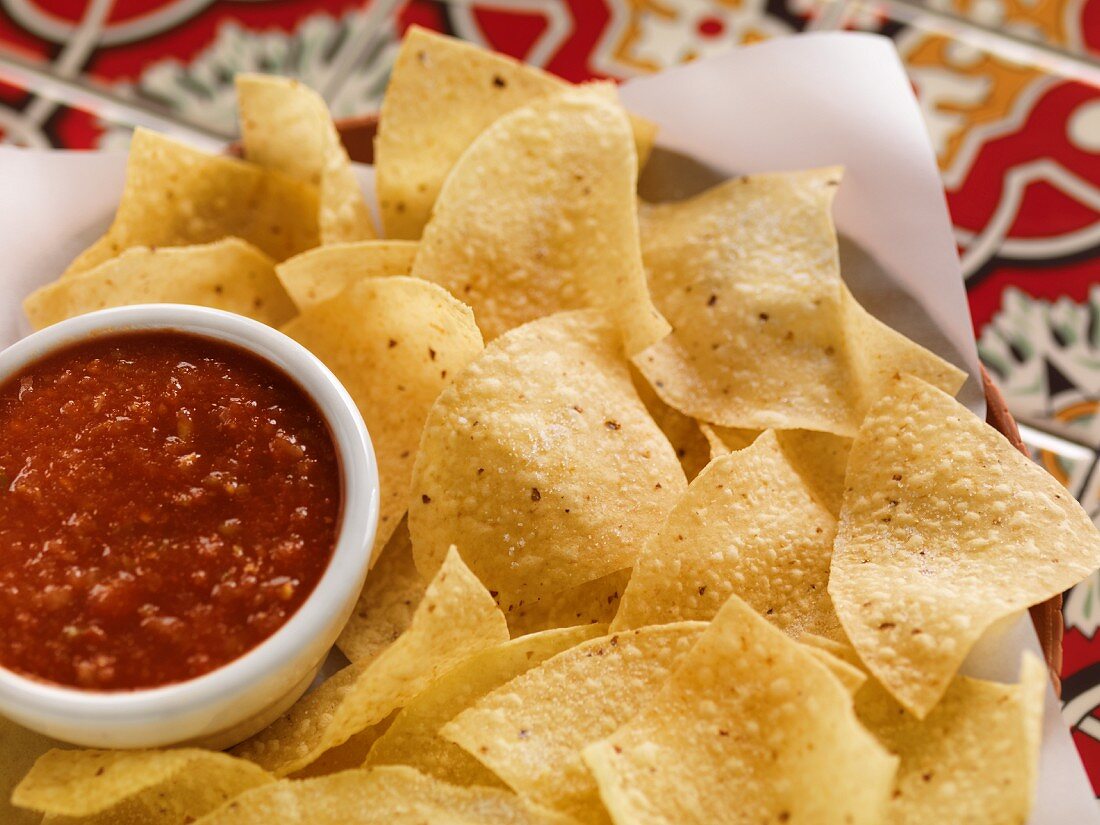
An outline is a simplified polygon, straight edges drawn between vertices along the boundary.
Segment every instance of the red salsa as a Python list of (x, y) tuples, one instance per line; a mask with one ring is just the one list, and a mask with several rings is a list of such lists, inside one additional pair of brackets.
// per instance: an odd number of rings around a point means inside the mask
[(123, 690), (163, 685), (200, 676), (246, 653), (284, 624), (316, 586), (333, 553), (341, 507), (340, 469), (330, 431), (312, 400), (285, 373), (242, 349), (182, 333), (154, 332), (113, 335), (72, 346), (32, 365), (0, 387), (0, 665), (36, 679), (93, 690)]

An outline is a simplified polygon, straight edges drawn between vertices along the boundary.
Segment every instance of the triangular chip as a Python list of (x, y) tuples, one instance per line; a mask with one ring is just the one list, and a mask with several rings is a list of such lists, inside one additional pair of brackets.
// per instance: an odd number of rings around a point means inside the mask
[(219, 752), (190, 748), (169, 750), (108, 751), (104, 750), (52, 750), (40, 757), (12, 795), (16, 805), (46, 813), (49, 817), (79, 817), (81, 822), (90, 825), (111, 825), (115, 823), (147, 823), (151, 825), (172, 825), (193, 821), (244, 791), (274, 781), (274, 777), (252, 763)]
[(689, 416), (723, 426), (754, 429), (806, 429), (853, 436), (866, 409), (883, 392), (883, 381), (899, 368), (913, 372), (954, 393), (965, 377), (961, 371), (877, 322), (856, 305), (840, 280), (836, 233), (829, 213), (841, 172), (837, 167), (804, 172), (758, 175), (726, 182), (686, 201), (644, 207), (641, 211), (641, 246), (654, 302), (676, 331), (634, 359), (665, 402)]
[(616, 330), (592, 311), (558, 314), (523, 326), (494, 341), (439, 397), (424, 428), (411, 488), (409, 522), (417, 568), (430, 576), (453, 541), (462, 548), (465, 560), (506, 609), (514, 609), (631, 566), (645, 538), (662, 520), (685, 486), (683, 473), (672, 449), (635, 394)]
[(487, 341), (526, 322), (564, 310), (593, 307), (602, 311), (618, 325), (630, 355), (665, 336), (670, 328), (650, 301), (638, 243), (638, 223), (634, 203), (636, 160), (627, 119), (610, 85), (601, 84), (569, 90), (534, 102), (507, 114), (491, 125), (459, 159), (444, 185), (422, 237), (412, 274), (440, 284), (471, 306)]
[[(378, 194), (386, 237), (418, 239), (429, 217), (434, 202), (452, 166), (475, 139), (499, 117), (542, 96), (570, 89), (570, 84), (540, 70), (460, 40), (413, 26), (406, 32), (395, 61), (383, 101), (378, 136), (375, 144)], [(656, 126), (640, 118), (632, 118), (637, 153), (641, 166), (652, 147)]]
[[(776, 435), (784, 455), (821, 503), (835, 516), (839, 515), (844, 488), (844, 478), (852, 439), (827, 433), (807, 430), (779, 430)], [(710, 444), (713, 456), (745, 448), (760, 435), (758, 431), (703, 424), (701, 428)]]
[(420, 576), (413, 561), (411, 541), (406, 521), (402, 520), (385, 546), (365, 582), (355, 608), (337, 640), (337, 645), (352, 663), (370, 659), (386, 648), (407, 629), (428, 585), (428, 581)]
[(737, 595), (777, 626), (797, 637), (806, 631), (836, 636), (840, 628), (827, 591), (836, 520), (817, 500), (784, 456), (774, 432), (765, 432), (748, 448), (717, 458), (696, 478), (647, 545), (636, 564), (611, 629), (616, 630), (685, 619), (708, 620), (714, 616), (732, 593)]
[(239, 74), (235, 78), (245, 159), (262, 167), (279, 171), (318, 188), (320, 209), (317, 222), (321, 244), (361, 241), (376, 237), (368, 208), (325, 102), (318, 94), (297, 80), (269, 75)]
[(132, 247), (182, 246), (207, 243), (235, 236), (252, 244), (278, 262), (319, 244), (317, 187), (278, 172), (233, 158), (206, 154), (159, 134), (138, 127), (131, 140), (125, 187), (115, 218), (107, 234), (71, 264), (64, 276), (86, 271)]
[(320, 358), (344, 384), (361, 413), (372, 438), (381, 484), (381, 509), (375, 544), (376, 556), (396, 528), (407, 507), (407, 494), (418, 444), (427, 414), (440, 391), (482, 350), (482, 340), (469, 309), (437, 286), (405, 277), (360, 280), (335, 297), (304, 312), (281, 329)]
[(668, 681), (639, 714), (602, 741), (584, 749), (584, 759), (596, 777), (602, 798), (616, 823), (812, 823), (816, 825), (876, 825), (881, 822), (897, 763), (858, 722), (847, 690), (813, 654), (757, 615), (754, 610), (735, 596), (730, 598)]
[(1015, 449), (1007, 439), (945, 393), (916, 378), (903, 375), (868, 413), (851, 449), (829, 589), (847, 635), (870, 670), (906, 709), (922, 719), (937, 703), (975, 642), (995, 622), (1064, 591), (1100, 565), (1100, 533), (1082, 508), (1055, 479)]
[(436, 680), (399, 712), (387, 731), (372, 747), (363, 767), (390, 764), (405, 764), (438, 779), (459, 785), (505, 786), (492, 772), (463, 749), (438, 735), (442, 726), (471, 706), (487, 693), (521, 675), (550, 657), (606, 632), (606, 626), (590, 625), (532, 634), (477, 653)]
[(658, 690), (707, 627), (701, 622), (684, 622), (657, 627), (649, 627), (594, 639), (557, 655), (486, 696), (443, 728), (442, 735), (462, 746), (522, 795), (586, 822), (605, 822), (608, 818), (600, 803), (595, 782), (582, 760), (581, 749), (613, 731), (640, 710)]
[(295, 308), (276, 276), (272, 260), (255, 247), (237, 238), (227, 238), (210, 244), (161, 248), (133, 247), (79, 275), (60, 279), (32, 293), (24, 302), (24, 309), (33, 327), (39, 329), (70, 317), (109, 307), (147, 303), (171, 303), (192, 304), (220, 309), (247, 316), (273, 326), (284, 323), (295, 315)]
[(278, 823), (282, 825), (456, 825), (570, 825), (567, 819), (537, 806), (511, 793), (493, 788), (468, 788), (451, 785), (402, 766), (383, 766), (365, 770), (350, 770), (323, 777), (299, 781), (283, 781), (245, 793), (198, 821), (195, 825), (256, 825), (260, 823)]
[(508, 640), (507, 623), (490, 596), (464, 564), (453, 547), (429, 586), (407, 630), (391, 646), (377, 656), (344, 669), (292, 707), (288, 713), (260, 733), (233, 749), (234, 754), (251, 760), (281, 777), (307, 766), (326, 751), (347, 741), (351, 736), (385, 719), (390, 713), (406, 704), (439, 676), (472, 654)]
[(505, 614), (513, 637), (545, 630), (582, 625), (609, 624), (616, 614), (631, 574), (631, 568), (625, 568), (533, 602), (515, 605)]
[(335, 296), (354, 282), (367, 278), (410, 274), (417, 247), (416, 242), (402, 241), (365, 241), (356, 243), (338, 244), (315, 248), (284, 262), (276, 267), (278, 277), (298, 309), (303, 311)]
[(937, 705), (922, 722), (904, 710), (876, 680), (870, 678), (855, 696), (855, 707), (860, 720), (888, 750), (901, 758), (885, 821), (899, 825), (938, 825), (949, 822), (970, 822), (988, 825), (1015, 825), (1026, 822), (1034, 802), (1047, 671), (1036, 657), (1024, 654), (1020, 684), (1002, 684), (958, 675)]

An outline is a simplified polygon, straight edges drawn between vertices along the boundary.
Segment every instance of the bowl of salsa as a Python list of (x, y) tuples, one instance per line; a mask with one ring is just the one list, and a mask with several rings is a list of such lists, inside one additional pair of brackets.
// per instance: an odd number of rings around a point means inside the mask
[(33, 334), (0, 353), (0, 712), (47, 735), (87, 746), (146, 747), (197, 741), (224, 747), (246, 737), (289, 706), (309, 686), (355, 603), (368, 568), (378, 513), (379, 485), (373, 450), (360, 414), (339, 381), (306, 349), (272, 328), (240, 316), (201, 307), (159, 304), (110, 309), (73, 318)]

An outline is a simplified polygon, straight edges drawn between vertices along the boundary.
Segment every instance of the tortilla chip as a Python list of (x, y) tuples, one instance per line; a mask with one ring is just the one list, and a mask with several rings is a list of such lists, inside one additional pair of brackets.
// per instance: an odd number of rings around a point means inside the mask
[(477, 822), (486, 825), (568, 825), (567, 820), (508, 792), (490, 788), (466, 788), (450, 785), (403, 766), (386, 766), (365, 770), (354, 770), (302, 781), (283, 781), (245, 793), (199, 821), (195, 825), (255, 825), (259, 823), (278, 823), (282, 825), (403, 825), (470, 825)]
[(441, 737), (438, 732), (442, 726), (490, 692), (559, 653), (606, 632), (606, 626), (591, 625), (543, 632), (526, 636), (480, 652), (454, 668), (429, 686), (400, 712), (386, 734), (375, 743), (363, 765), (405, 764), (435, 778), (458, 785), (504, 786), (500, 779), (463, 749)]
[[(415, 26), (408, 28), (396, 58), (383, 101), (376, 143), (377, 189), (386, 237), (419, 239), (442, 185), (454, 164), (476, 138), (498, 118), (543, 96), (568, 90), (572, 85), (543, 71), (462, 41)], [(656, 134), (655, 125), (641, 118), (631, 117), (639, 168), (648, 156)]]
[(82, 823), (170, 825), (192, 821), (248, 789), (275, 781), (273, 777), (252, 763), (218, 752), (194, 748), (169, 750), (108, 751), (104, 750), (51, 750), (40, 757), (13, 793), (13, 804), (59, 817), (79, 817)]
[(235, 158), (205, 154), (159, 134), (138, 127), (131, 140), (124, 192), (113, 222), (107, 234), (71, 264), (63, 276), (84, 272), (132, 247), (182, 246), (208, 243), (235, 236), (252, 244), (278, 262), (319, 244), (317, 188), (291, 177)]
[(970, 649), (987, 628), (1009, 615), (1061, 593), (1100, 566), (1100, 534), (1083, 509), (1056, 480), (1015, 449), (1010, 442), (945, 393), (912, 376), (902, 376), (868, 414), (854, 442), (849, 459), (845, 493), (828, 588), (848, 637), (870, 670), (905, 708), (921, 719), (937, 704)]
[(1047, 681), (1046, 668), (1033, 656), (1024, 654), (1020, 684), (1008, 685), (960, 676), (955, 678), (937, 705), (922, 722), (904, 710), (876, 680), (870, 679), (856, 695), (855, 707), (860, 719), (888, 750), (901, 757), (896, 782), (884, 821), (901, 825), (940, 825), (951, 821), (1011, 825), (1026, 822), (1033, 805), (1037, 779), (1043, 703)]
[(417, 243), (405, 241), (365, 241), (356, 243), (336, 244), (313, 249), (286, 261), (276, 267), (277, 275), (296, 306), (302, 311), (336, 296), (348, 286), (365, 278), (410, 274), (417, 247)]
[(358, 281), (333, 298), (307, 310), (281, 330), (307, 347), (339, 378), (355, 401), (372, 438), (381, 484), (381, 508), (375, 543), (375, 558), (393, 533), (407, 507), (408, 490), (417, 448), (428, 412), (441, 390), (482, 350), (482, 340), (469, 309), (438, 287), (406, 276)]
[(807, 631), (836, 637), (840, 629), (827, 589), (836, 520), (817, 500), (784, 456), (774, 432), (767, 431), (748, 448), (714, 459), (692, 484), (648, 543), (638, 560), (612, 626), (612, 631), (685, 619), (712, 619), (732, 593), (739, 596), (775, 625), (796, 637)]
[(834, 823), (848, 825), (880, 823), (898, 764), (857, 721), (850, 695), (825, 665), (806, 649), (757, 615), (750, 606), (735, 596), (729, 599), (666, 683), (638, 715), (602, 741), (585, 748), (583, 757), (598, 782), (601, 797), (616, 822), (679, 823)]
[(581, 757), (583, 747), (609, 734), (640, 710), (656, 693), (707, 627), (701, 622), (684, 622), (658, 627), (649, 627), (594, 639), (563, 652), (485, 696), (442, 729), (443, 737), (457, 743), (502, 778), (509, 786), (537, 802), (570, 815), (584, 822), (604, 822), (607, 818), (599, 800), (596, 785)]
[(527, 634), (546, 630), (584, 625), (607, 625), (612, 621), (617, 611), (631, 574), (631, 568), (626, 568), (543, 598), (536, 602), (521, 604), (506, 612), (509, 628), (513, 638)]
[(669, 327), (650, 301), (638, 243), (638, 223), (634, 204), (637, 170), (628, 121), (609, 84), (598, 84), (565, 91), (512, 111), (492, 124), (457, 161), (440, 193), (418, 249), (412, 274), (442, 285), (471, 306), (487, 342), (526, 322), (564, 310), (596, 307), (618, 324), (628, 354), (632, 355), (668, 334)]
[(409, 519), (416, 565), (423, 575), (432, 575), (452, 541), (462, 547), (466, 561), (508, 612), (630, 566), (644, 539), (662, 520), (686, 484), (674, 452), (635, 394), (616, 331), (592, 311), (560, 314), (525, 325), (494, 342), (439, 396), (425, 427), (413, 475)]
[(345, 656), (353, 663), (370, 659), (394, 642), (409, 626), (428, 585), (416, 569), (412, 555), (412, 547), (406, 521), (402, 519), (367, 578), (355, 608), (336, 643)]
[(48, 284), (31, 294), (24, 302), (24, 309), (32, 326), (37, 330), (70, 317), (110, 307), (147, 303), (176, 303), (206, 306), (247, 316), (272, 326), (284, 323), (297, 314), (294, 307), (275, 274), (272, 260), (255, 247), (237, 238), (227, 238), (220, 241), (203, 245), (161, 248), (134, 247), (86, 272)]
[[(787, 459), (816, 497), (834, 516), (839, 516), (844, 489), (844, 478), (852, 439), (827, 433), (804, 430), (782, 430), (776, 432), (779, 444)], [(712, 455), (742, 449), (758, 437), (757, 431), (708, 425), (702, 425), (711, 447)]]
[[(807, 652), (827, 667), (832, 674), (845, 688), (853, 696), (867, 680), (867, 675), (861, 668), (853, 664), (821, 647), (806, 645)], [(798, 641), (805, 643), (802, 638)], [(816, 637), (822, 639), (826, 637)]]
[(325, 101), (315, 92), (297, 80), (269, 75), (239, 74), (235, 78), (244, 152), (246, 159), (266, 169), (273, 169), (318, 188), (320, 209), (317, 222), (321, 244), (361, 241), (376, 237), (369, 210)]
[(490, 597), (453, 548), (429, 586), (407, 629), (392, 645), (373, 658), (346, 667), (292, 707), (288, 713), (260, 733), (233, 749), (233, 754), (251, 760), (282, 777), (306, 767), (326, 751), (346, 742), (350, 737), (385, 719), (391, 712), (403, 706), (445, 672), (473, 654), (508, 640), (506, 621)]
[(852, 299), (840, 280), (836, 233), (829, 212), (842, 171), (836, 167), (795, 173), (767, 174), (728, 181), (686, 201), (643, 207), (640, 214), (642, 252), (654, 301), (676, 331), (634, 359), (664, 401), (690, 417), (728, 427), (752, 429), (804, 429), (853, 436), (866, 410), (884, 390), (883, 383), (900, 366), (954, 393), (966, 377), (961, 371), (871, 319)]
[(698, 421), (686, 416), (664, 403), (641, 374), (632, 366), (631, 373), (635, 389), (652, 417), (673, 447), (689, 482), (695, 478), (711, 459), (711, 446)]
[(0, 821), (8, 825), (38, 825), (42, 818), (40, 813), (14, 807), (9, 801), (12, 791), (41, 755), (55, 748), (66, 748), (70, 746), (26, 729), (0, 715)]

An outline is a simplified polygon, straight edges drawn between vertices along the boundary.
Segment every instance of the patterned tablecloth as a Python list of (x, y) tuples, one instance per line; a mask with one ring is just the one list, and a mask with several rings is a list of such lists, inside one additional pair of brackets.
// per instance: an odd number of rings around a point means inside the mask
[[(223, 140), (234, 132), (232, 76), (243, 69), (293, 74), (323, 92), (337, 115), (354, 115), (376, 109), (401, 32), (412, 22), (445, 31), (524, 59), (576, 82), (593, 77), (625, 78), (757, 40), (805, 31), (844, 28), (878, 32), (893, 38), (914, 83), (940, 163), (963, 266), (982, 358), (1003, 389), (1037, 460), (1064, 483), (1100, 522), (1100, 92), (1100, 0), (756, 0), (324, 0), (0, 0), (0, 139), (22, 145), (85, 148), (124, 146), (134, 125), (148, 125), (206, 142)], [(1067, 593), (1063, 691), (1065, 714), (1096, 790), (1100, 785), (1100, 574)]]

